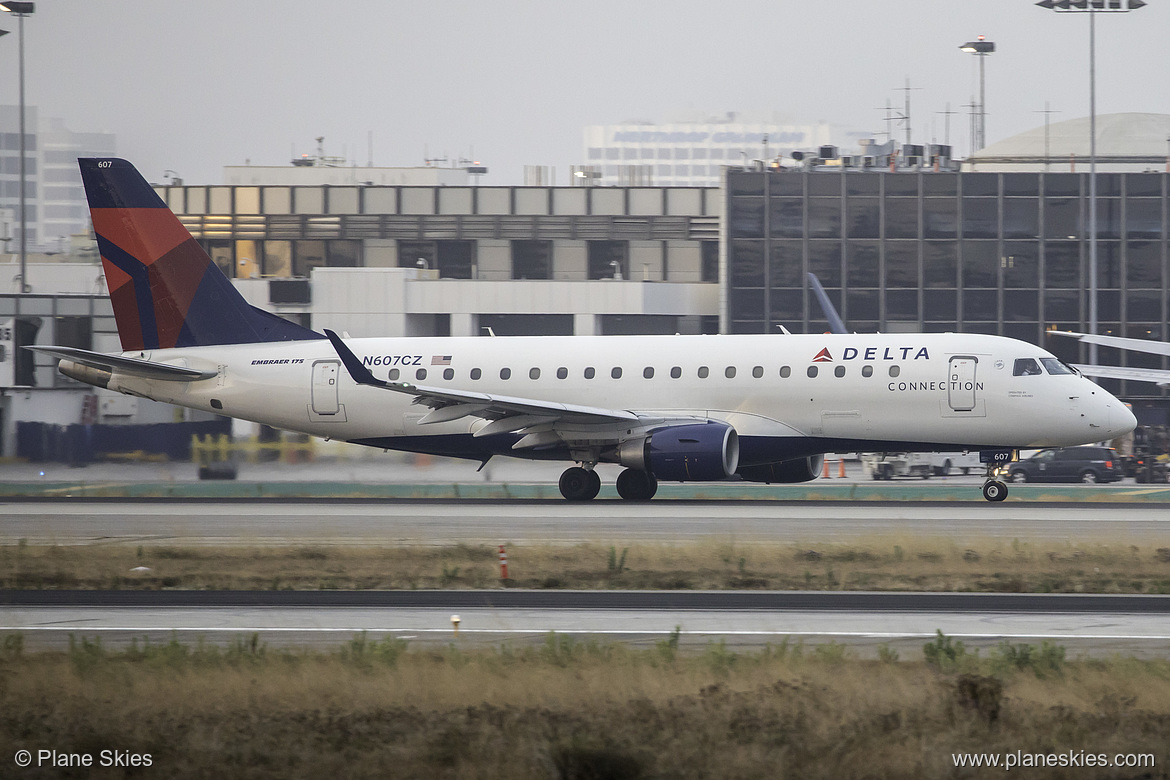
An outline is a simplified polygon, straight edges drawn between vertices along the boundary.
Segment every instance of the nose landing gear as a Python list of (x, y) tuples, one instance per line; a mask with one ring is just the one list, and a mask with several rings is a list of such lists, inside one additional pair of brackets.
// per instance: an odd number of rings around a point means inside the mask
[(987, 501), (996, 502), (1002, 501), (1008, 496), (1008, 489), (1006, 484), (1000, 481), (989, 479), (982, 487), (983, 496)]
[(986, 464), (986, 480), (982, 488), (983, 497), (989, 502), (1001, 502), (1008, 496), (1008, 488), (1005, 483), (995, 478), (997, 469), (1014, 458), (1014, 451), (1010, 450), (1000, 451), (980, 451), (981, 460)]

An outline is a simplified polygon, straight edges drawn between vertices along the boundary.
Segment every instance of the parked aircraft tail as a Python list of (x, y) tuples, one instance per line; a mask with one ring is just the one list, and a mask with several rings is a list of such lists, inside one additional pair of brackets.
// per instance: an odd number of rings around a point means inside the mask
[(118, 158), (79, 158), (79, 164), (123, 350), (134, 351), (164, 348), (321, 339), (322, 335), (248, 304), (218, 267), (131, 163)]

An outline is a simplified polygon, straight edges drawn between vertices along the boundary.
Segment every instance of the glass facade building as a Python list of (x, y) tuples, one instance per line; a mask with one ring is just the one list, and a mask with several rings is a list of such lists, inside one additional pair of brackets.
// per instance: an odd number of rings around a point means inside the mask
[[(811, 333), (829, 328), (808, 283), (807, 273), (816, 274), (851, 331), (948, 331), (998, 334), (1038, 344), (1070, 362), (1088, 362), (1083, 346), (1071, 339), (1046, 335), (1048, 329), (1087, 331), (1089, 318), (1088, 173), (971, 173), (916, 171), (727, 171), (723, 238), (726, 294), (722, 328), (729, 333), (771, 333), (782, 327)], [(1161, 173), (1097, 173), (1098, 315), (1100, 333), (1167, 341), (1167, 297), (1168, 175)], [(1163, 357), (1100, 348), (1100, 364), (1167, 368)], [(1166, 393), (1150, 383), (1101, 381), (1103, 386), (1128, 398), (1166, 399)]]

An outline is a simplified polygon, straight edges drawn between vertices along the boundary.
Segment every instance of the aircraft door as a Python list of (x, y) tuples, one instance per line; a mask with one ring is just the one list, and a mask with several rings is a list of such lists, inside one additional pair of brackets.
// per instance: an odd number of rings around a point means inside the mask
[(976, 406), (976, 375), (978, 360), (975, 356), (951, 356), (948, 365), (948, 399), (950, 407), (953, 411), (973, 411)]
[(323, 415), (334, 415), (339, 412), (338, 387), (338, 377), (340, 365), (339, 361), (320, 361), (313, 364), (312, 375), (312, 408), (315, 413)]

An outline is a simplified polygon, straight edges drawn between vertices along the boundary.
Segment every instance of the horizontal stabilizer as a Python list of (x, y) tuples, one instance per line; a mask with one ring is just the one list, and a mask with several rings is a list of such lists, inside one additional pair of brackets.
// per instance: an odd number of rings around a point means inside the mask
[(37, 352), (90, 367), (116, 373), (155, 380), (189, 382), (215, 377), (217, 372), (187, 368), (137, 359), (111, 355), (70, 347), (36, 347), (30, 346), (25, 348)]

